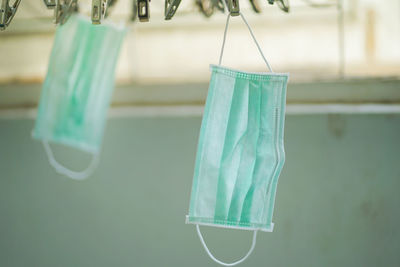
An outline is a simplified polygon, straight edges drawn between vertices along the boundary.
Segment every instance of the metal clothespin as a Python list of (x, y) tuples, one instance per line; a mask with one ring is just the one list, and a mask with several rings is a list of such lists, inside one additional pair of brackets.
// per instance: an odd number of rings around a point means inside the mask
[(277, 2), (278, 7), (285, 12), (288, 13), (290, 10), (289, 0), (276, 0)]
[(22, 0), (16, 0), (12, 6), (9, 5), (9, 0), (0, 0), (0, 31), (5, 30), (8, 26), (12, 20), (15, 15), (16, 12), (21, 1)]
[(43, 0), (44, 3), (48, 9), (54, 9), (56, 5), (56, 0)]
[(240, 13), (239, 0), (226, 0), (226, 2), (228, 7), (229, 13), (230, 11), (231, 16), (238, 16)]
[(212, 3), (214, 7), (221, 11), (222, 12), (226, 11), (225, 10), (225, 6), (223, 2), (223, 0), (211, 0)]
[(137, 0), (138, 16), (140, 22), (148, 22), (150, 18), (150, 0)]
[(165, 20), (170, 20), (175, 14), (181, 1), (182, 0), (165, 0), (165, 10), (164, 14), (165, 16)]
[(92, 0), (92, 11), (91, 16), (92, 24), (101, 24), (102, 19), (104, 19), (106, 13), (107, 5), (107, 0)]
[(138, 11), (137, 2), (138, 1), (134, 0), (132, 2), (132, 8), (131, 21), (136, 21), (137, 17), (138, 17)]
[(212, 0), (196, 0), (196, 4), (199, 8), (201, 13), (206, 17), (211, 17), (213, 15), (214, 11), (214, 6)]
[[(109, 13), (110, 13), (117, 2), (119, 0), (108, 0), (107, 5), (107, 6), (104, 17), (108, 17)], [(134, 0), (133, 2), (135, 2)]]
[(252, 8), (254, 11), (255, 12), (257, 13), (261, 13), (261, 9), (262, 10), (260, 5), (258, 1), (259, 0), (249, 0), (251, 4)]
[(64, 24), (68, 19), (72, 13), (78, 11), (78, 5), (77, 0), (55, 0), (54, 15), (54, 23), (57, 24)]

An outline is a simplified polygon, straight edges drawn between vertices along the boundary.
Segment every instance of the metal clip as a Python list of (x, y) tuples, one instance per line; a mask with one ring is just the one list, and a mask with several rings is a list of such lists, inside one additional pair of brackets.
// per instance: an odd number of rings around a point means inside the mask
[(229, 11), (231, 16), (238, 16), (240, 13), (239, 0), (226, 0), (228, 8)]
[(107, 5), (107, 0), (92, 0), (92, 11), (91, 16), (92, 24), (101, 24), (102, 19), (104, 19), (106, 13)]
[(63, 25), (68, 19), (72, 13), (78, 11), (78, 5), (77, 0), (56, 0), (54, 10), (54, 23)]
[(140, 22), (148, 22), (150, 17), (150, 0), (137, 0), (138, 16)]
[(212, 3), (214, 7), (221, 11), (222, 12), (226, 11), (225, 10), (225, 6), (223, 2), (223, 0), (211, 0)]
[(182, 0), (165, 0), (165, 9), (164, 13), (165, 17), (165, 20), (170, 20), (175, 14), (181, 1)]
[(0, 31), (5, 30), (8, 26), (12, 20), (14, 16), (21, 1), (22, 0), (16, 0), (12, 6), (9, 5), (9, 0), (0, 0)]
[(138, 11), (137, 2), (138, 1), (134, 0), (132, 2), (132, 8), (131, 21), (136, 21), (137, 17), (138, 17)]
[(211, 0), (196, 0), (196, 6), (197, 4), (199, 8), (201, 13), (206, 17), (211, 17), (213, 15), (214, 11), (214, 6)]
[(249, 0), (251, 4), (252, 8), (253, 9), (255, 13), (261, 13), (261, 7), (258, 1), (259, 0)]
[(119, 0), (108, 0), (107, 6), (104, 17), (106, 17), (104, 18), (108, 17), (109, 13), (110, 13), (117, 2)]
[(56, 5), (56, 0), (43, 0), (44, 3), (48, 9), (54, 9)]
[(277, 4), (280, 9), (287, 13), (291, 10), (290, 9), (289, 0), (277, 0)]

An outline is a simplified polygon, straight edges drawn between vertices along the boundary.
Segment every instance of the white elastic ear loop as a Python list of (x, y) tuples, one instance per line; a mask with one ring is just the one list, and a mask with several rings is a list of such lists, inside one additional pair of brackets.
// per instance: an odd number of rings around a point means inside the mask
[[(242, 19), (246, 25), (257, 47), (260, 53), (270, 72), (274, 72), (273, 71), (269, 63), (264, 55), (260, 46), (257, 41), (253, 32), (249, 24), (242, 13), (240, 11), (240, 15)], [(226, 23), (223, 40), (219, 61), (219, 65), (221, 65), (226, 39), (229, 22), (231, 16), (230, 12), (227, 17)]]
[(42, 141), (43, 145), (45, 149), (48, 159), (50, 163), (58, 173), (65, 175), (75, 180), (83, 180), (91, 175), (97, 166), (98, 164), (98, 158), (99, 158), (97, 153), (93, 155), (91, 162), (85, 170), (79, 172), (73, 171), (64, 166), (58, 162), (55, 158), (51, 148), (48, 142), (46, 141)]
[(253, 251), (255, 247), (256, 243), (257, 230), (254, 231), (253, 236), (252, 244), (250, 249), (245, 256), (241, 259), (235, 262), (231, 263), (225, 263), (217, 259), (212, 255), (207, 246), (204, 240), (202, 235), (198, 224), (196, 224), (196, 229), (200, 240), (205, 250), (211, 259), (217, 263), (224, 266), (234, 266), (243, 262), (248, 258)]

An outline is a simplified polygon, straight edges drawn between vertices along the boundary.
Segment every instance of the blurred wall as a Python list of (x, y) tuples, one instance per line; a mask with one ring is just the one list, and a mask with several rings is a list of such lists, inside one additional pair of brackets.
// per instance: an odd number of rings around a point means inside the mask
[[(29, 138), (34, 121), (26, 119), (17, 120), (0, 119), (0, 265), (9, 267), (34, 266), (46, 267), (63, 266), (216, 266), (207, 256), (198, 239), (193, 225), (185, 225), (184, 220), (188, 209), (196, 147), (201, 117), (152, 117), (111, 118), (107, 127), (100, 165), (95, 174), (86, 181), (77, 182), (57, 174), (49, 165), (40, 143)], [(289, 115), (286, 120), (285, 139), (287, 159), (279, 184), (274, 215), (275, 229), (274, 233), (260, 233), (254, 253), (242, 266), (400, 266), (400, 193), (400, 169), (399, 158), (400, 114), (384, 115)], [(251, 232), (236, 231), (203, 227), (205, 237), (211, 250), (222, 260), (233, 261), (246, 253), (251, 241)], [(83, 167), (89, 158), (71, 150), (56, 148), (56, 156), (70, 166)]]

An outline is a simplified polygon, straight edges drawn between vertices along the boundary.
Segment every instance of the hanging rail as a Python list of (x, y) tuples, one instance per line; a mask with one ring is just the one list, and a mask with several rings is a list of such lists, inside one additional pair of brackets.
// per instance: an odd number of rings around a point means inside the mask
[[(198, 6), (200, 12), (209, 17), (217, 10), (223, 12), (228, 11), (233, 17), (240, 13), (239, 0), (194, 0), (194, 4)], [(79, 0), (43, 0), (44, 5), (49, 9), (54, 10), (54, 18), (53, 20), (55, 24), (64, 24), (73, 13), (79, 11)], [(91, 19), (93, 24), (101, 24), (102, 20), (108, 16), (112, 8), (119, 0), (92, 0)], [(0, 0), (0, 30), (4, 30), (9, 26), (17, 11), (21, 0)], [(150, 18), (150, 0), (133, 0), (131, 21), (135, 21), (138, 17), (140, 22), (147, 22)], [(178, 10), (181, 0), (165, 0), (165, 5), (164, 16), (165, 20), (171, 20)], [(267, 0), (270, 5), (277, 4), (278, 7), (285, 12), (289, 12), (289, 0)], [(254, 12), (259, 13), (261, 12), (262, 2), (263, 0), (249, 0), (249, 1)]]

